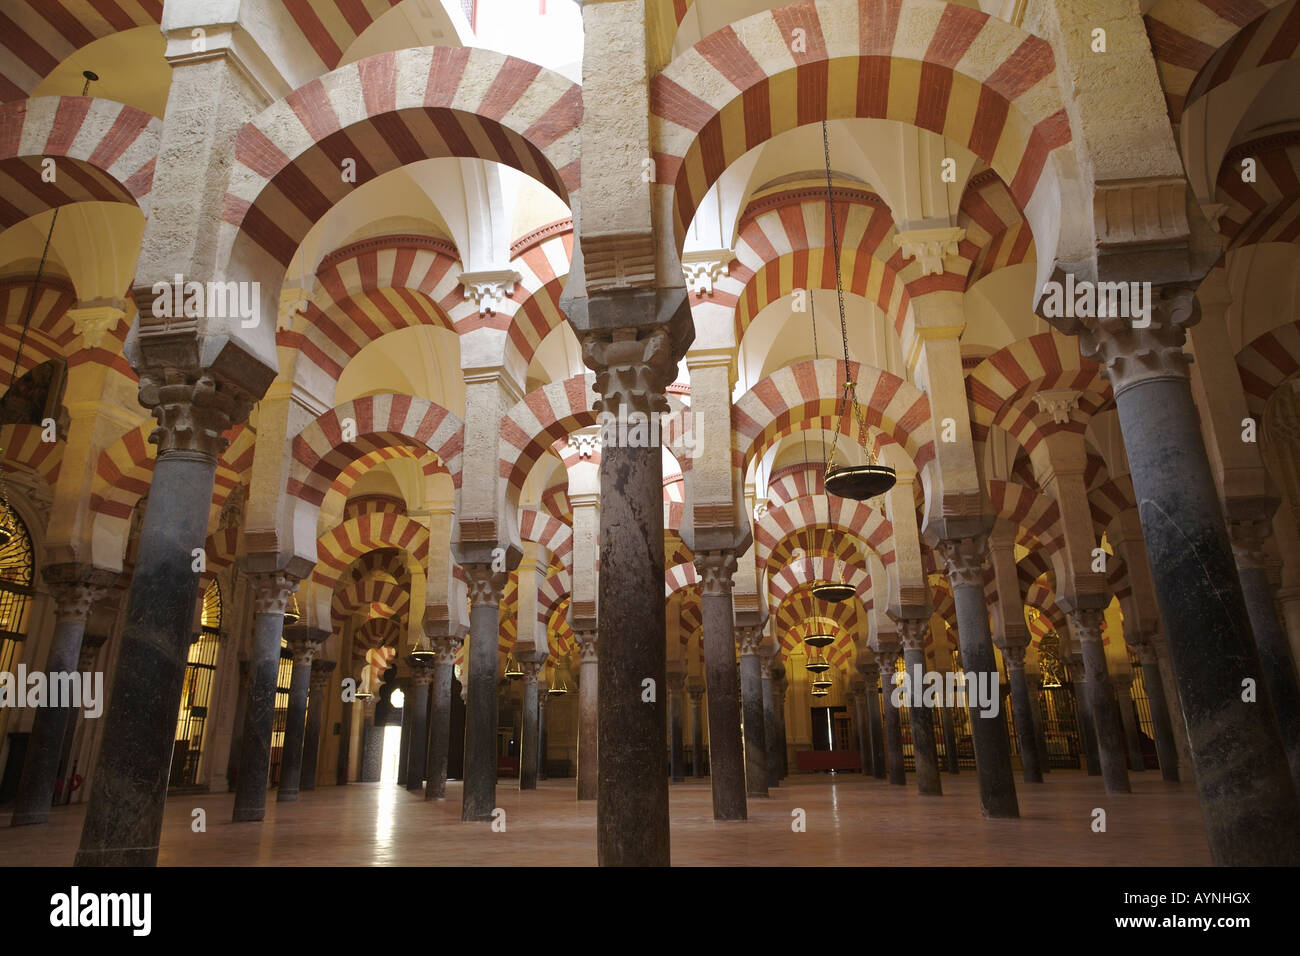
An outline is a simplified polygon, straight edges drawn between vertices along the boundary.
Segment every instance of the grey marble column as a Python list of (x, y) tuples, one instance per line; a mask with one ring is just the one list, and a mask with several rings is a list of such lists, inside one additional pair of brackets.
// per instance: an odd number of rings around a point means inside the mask
[(543, 663), (530, 654), (517, 657), (524, 672), (523, 683), (522, 724), (519, 769), (519, 787), (520, 791), (537, 789), (538, 750), (540, 743), (538, 720), (539, 710), (539, 696), (538, 675)]
[(580, 632), (577, 636), (580, 659), (580, 669), (578, 711), (578, 761), (577, 800), (595, 800), (598, 796), (599, 745), (598, 666), (597, 632)]
[(788, 741), (786, 729), (786, 696), (789, 684), (784, 665), (779, 665), (779, 678), (777, 674), (777, 666), (773, 667), (774, 681), (773, 685), (775, 713), (775, 727), (776, 745), (779, 762), (779, 778), (784, 779), (789, 776), (788, 763)]
[(1273, 709), (1289, 764), (1296, 792), (1300, 795), (1300, 685), (1289, 639), (1278, 612), (1275, 590), (1269, 576), (1265, 543), (1272, 531), (1272, 518), (1278, 502), (1275, 498), (1233, 499), (1226, 503), (1229, 519), (1229, 530), (1243, 594), (1259, 658), (1261, 680)]
[(378, 698), (378, 688), (375, 695), (363, 703), (363, 723), (361, 739), (361, 751), (358, 764), (358, 782), (365, 783), (380, 782), (382, 774), (382, 752), (384, 727), (376, 724), (375, 717)]
[(709, 760), (714, 816), (718, 820), (739, 820), (747, 818), (746, 790), (747, 784), (741, 732), (732, 599), (732, 576), (736, 567), (736, 558), (731, 552), (715, 551), (696, 555), (695, 564), (701, 580), (704, 654), (708, 696)]
[(667, 675), (669, 702), (669, 733), (670, 779), (674, 782), (682, 782), (685, 778), (683, 743), (683, 721), (685, 673), (679, 663), (675, 669), (669, 669)]
[[(984, 570), (988, 550), (986, 534), (938, 541), (936, 552), (944, 562), (956, 607), (962, 667), (967, 674), (988, 675), (978, 678), (997, 688), (998, 673), (991, 636), (984, 587)], [(971, 724), (982, 814), (987, 817), (1000, 818), (1019, 817), (1018, 806), (1011, 767), (1009, 741), (1001, 706), (995, 714), (985, 715), (979, 707), (967, 706)]]
[(876, 649), (881, 676), (882, 706), (888, 779), (891, 785), (906, 785), (900, 710), (893, 704), (893, 692), (897, 686), (894, 682), (896, 661), (901, 649), (897, 643), (881, 643)]
[(539, 677), (538, 722), (538, 745), (536, 753), (536, 775), (539, 782), (548, 779), (546, 768), (548, 745), (547, 706), (550, 700), (549, 686), (544, 677)]
[(1102, 640), (1103, 609), (1088, 608), (1069, 611), (1071, 629), (1078, 642), (1086, 672), (1090, 706), (1104, 785), (1108, 793), (1131, 793), (1126, 767), (1126, 759), (1121, 730), (1121, 720), (1116, 703)]
[[(117, 575), (86, 565), (60, 564), (45, 567), (42, 573), (54, 602), (55, 628), (43, 672), (52, 687), (54, 675), (78, 675), (69, 679), (83, 685), (89, 675), (80, 674), (77, 667), (88, 614), (92, 606)], [(21, 826), (48, 822), (63, 745), (68, 729), (76, 722), (72, 706), (55, 706), (49, 700), (46, 706), (36, 708), (10, 826)]]
[(1030, 713), (1032, 717), (1035, 743), (1039, 759), (1039, 768), (1042, 774), (1050, 773), (1050, 760), (1043, 728), (1042, 707), (1041, 673), (1031, 677), (1026, 671), (1025, 680), (1029, 691), (1030, 703)]
[[(265, 816), (271, 757), (271, 740), (274, 727), (276, 690), (281, 652), (281, 640), (288, 597), (297, 587), (299, 578), (280, 570), (249, 570), (254, 597), (253, 641), (250, 650), (250, 679), (241, 744), (239, 771), (232, 822), (260, 822)], [(304, 679), (309, 679), (309, 671), (304, 671)]]
[(1177, 748), (1161, 671), (1152, 635), (1144, 634), (1133, 640), (1142, 668), (1143, 681), (1151, 710), (1154, 727), (1157, 756), (1163, 780), (1174, 782), (1179, 780)]
[(398, 763), (396, 783), (399, 787), (405, 788), (407, 784), (412, 744), (414, 715), (410, 705), (410, 695), (411, 687), (409, 677), (403, 677), (398, 680), (403, 699), (403, 704), (401, 708), (401, 716)]
[(1129, 772), (1141, 772), (1145, 770), (1145, 760), (1142, 751), (1140, 734), (1131, 691), (1133, 677), (1131, 672), (1113, 675), (1112, 680), (1115, 691), (1119, 714), (1127, 748)]
[(781, 744), (777, 732), (776, 701), (776, 691), (774, 687), (773, 669), (779, 668), (779, 645), (770, 656), (766, 655), (761, 658), (762, 668), (762, 695), (766, 753), (767, 784), (770, 789), (778, 786), (781, 778), (780, 757), (779, 751)]
[(489, 822), (496, 804), (497, 758), (497, 657), (499, 605), (507, 576), (503, 571), (494, 571), (491, 565), (473, 564), (465, 567), (471, 603), (468, 660), (465, 771), (462, 810), (462, 821)]
[(1043, 783), (1033, 709), (1024, 667), (1026, 643), (1008, 641), (1001, 648), (1009, 676), (1011, 704), (1022, 766), (1022, 779), (1027, 783)]
[(434, 666), (427, 662), (427, 658), (408, 657), (407, 662), (410, 669), (410, 688), (407, 694), (405, 708), (410, 708), (411, 730), (406, 785), (408, 792), (417, 793), (424, 790), (429, 746), (428, 719), (429, 705), (429, 688), (434, 676)]
[(871, 763), (869, 745), (869, 739), (865, 703), (865, 680), (859, 677), (850, 681), (850, 696), (853, 706), (853, 721), (857, 747), (860, 757), (860, 769), (863, 774), (870, 775), (871, 771)]
[(335, 661), (313, 660), (309, 688), (308, 708), (303, 753), (301, 776), (299, 787), (300, 791), (310, 791), (315, 789), (320, 745), (320, 732), (328, 706), (327, 695), (330, 677), (336, 665)]
[(443, 636), (432, 639), (435, 655), (435, 661), (430, 690), (431, 695), (430, 722), (426, 768), (427, 777), (424, 800), (446, 800), (447, 771), (451, 732), (451, 695), (453, 691), (454, 661), (460, 642), (453, 638)]
[(945, 756), (946, 770), (951, 774), (956, 774), (960, 772), (959, 757), (959, 746), (954, 719), (951, 707), (943, 706), (940, 711), (941, 725), (945, 743)]
[(1203, 818), (1214, 864), (1223, 865), (1294, 865), (1300, 862), (1300, 805), (1272, 705), (1263, 694), (1254, 702), (1242, 701), (1243, 680), (1260, 678), (1262, 671), (1222, 509), (1206, 452), (1187, 374), (1188, 357), (1182, 351), (1187, 326), (1200, 318), (1193, 283), (1156, 287), (1148, 320), (1141, 329), (1119, 318), (1090, 326), (1081, 335), (1081, 353), (1105, 366), (1112, 385), (1157, 598), (1190, 745)]
[(869, 748), (868, 765), (864, 770), (875, 779), (887, 779), (887, 766), (885, 758), (885, 739), (879, 700), (877, 693), (880, 670), (873, 653), (866, 647), (859, 651), (857, 669), (864, 679), (864, 707), (866, 712)]
[(745, 766), (746, 794), (752, 797), (767, 797), (767, 752), (762, 693), (762, 662), (761, 645), (764, 633), (758, 627), (737, 628), (740, 644), (741, 692), (744, 712), (743, 731)]
[(896, 619), (902, 644), (907, 680), (911, 683), (903, 685), (910, 690), (906, 697), (912, 736), (918, 793), (922, 795), (942, 795), (935, 738), (933, 717), (928, 708), (920, 701), (926, 667), (924, 640), (929, 631), (928, 619)]
[(693, 745), (692, 760), (692, 777), (705, 777), (704, 747), (703, 697), (704, 693), (703, 681), (699, 678), (692, 678), (687, 688), (691, 704)]
[(297, 625), (289, 629), (286, 635), (293, 658), (293, 666), (281, 763), (281, 770), (276, 802), (295, 802), (298, 797), (303, 768), (308, 704), (313, 662), (329, 632)]
[(1087, 687), (1086, 670), (1081, 652), (1076, 651), (1067, 657), (1069, 675), (1074, 695), (1076, 712), (1076, 721), (1079, 731), (1086, 771), (1091, 776), (1101, 776), (1101, 764), (1092, 709), (1093, 696)]

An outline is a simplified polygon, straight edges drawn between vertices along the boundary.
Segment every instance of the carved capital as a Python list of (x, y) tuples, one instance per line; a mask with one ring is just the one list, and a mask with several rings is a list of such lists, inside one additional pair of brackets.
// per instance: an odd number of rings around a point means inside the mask
[(409, 666), (411, 684), (415, 687), (421, 687), (428, 686), (432, 681), (434, 674), (435, 667), (428, 664), (412, 663)]
[(251, 572), (248, 576), (253, 589), (255, 614), (284, 614), (290, 594), (297, 590), (299, 579), (283, 570)]
[(106, 333), (112, 330), (126, 316), (126, 304), (124, 300), (115, 298), (101, 298), (79, 303), (66, 313), (72, 320), (75, 332), (81, 335), (85, 346), (91, 348), (100, 346)]
[(735, 628), (735, 634), (740, 647), (740, 656), (753, 655), (758, 655), (764, 638), (762, 627), (748, 626)]
[(917, 259), (921, 266), (923, 275), (939, 275), (945, 271), (944, 257), (959, 255), (959, 244), (966, 234), (966, 230), (960, 226), (934, 229), (917, 229), (900, 232), (894, 237), (894, 244), (902, 251), (904, 259)]
[(734, 551), (719, 550), (703, 552), (696, 555), (694, 563), (701, 582), (701, 595), (721, 595), (729, 592), (733, 586), (733, 576), (737, 568), (737, 561)]
[(515, 285), (521, 281), (521, 275), (516, 271), (508, 269), (462, 273), (458, 278), (465, 291), (465, 297), (475, 302), (481, 315), (486, 316), (495, 314), (514, 293)]
[(1228, 519), (1228, 528), (1235, 560), (1240, 570), (1267, 570), (1269, 565), (1269, 557), (1264, 548), (1265, 543), (1272, 532), (1272, 521), (1256, 518)]
[(646, 415), (657, 414), (669, 410), (665, 390), (675, 377), (677, 368), (673, 353), (673, 342), (668, 325), (651, 326), (639, 332), (626, 329), (609, 332), (589, 332), (583, 336), (583, 355), (585, 364), (596, 373), (595, 389), (601, 397), (594, 402), (596, 413), (617, 414), (621, 409)]
[(435, 654), (435, 667), (454, 667), (454, 660), (461, 643), (458, 639), (445, 636), (434, 640), (432, 644)]
[(488, 605), (499, 606), (509, 576), (505, 572), (493, 570), (490, 564), (471, 564), (463, 566), (468, 583), (468, 590), (471, 607)]
[(577, 454), (580, 459), (590, 459), (600, 452), (601, 445), (599, 432), (584, 432), (570, 435), (567, 440), (568, 447)]
[(987, 535), (982, 534), (969, 537), (940, 540), (935, 547), (935, 551), (944, 563), (949, 583), (954, 589), (967, 586), (983, 588), (984, 580), (984, 570), (988, 555), (988, 544)]
[[(1068, 612), (1072, 635), (1080, 646), (1094, 642), (1100, 644), (1102, 640), (1102, 628), (1104, 621), (1104, 610), (1097, 608), (1078, 608)], [(1077, 655), (1071, 655), (1072, 660)]]
[(1007, 644), (1001, 648), (1002, 655), (1007, 665), (1009, 671), (1023, 671), (1025, 660), (1026, 647), (1022, 644)]
[(149, 409), (158, 423), (148, 439), (158, 446), (158, 455), (185, 453), (204, 456), (215, 461), (230, 442), (222, 434), (234, 425), (245, 420), (253, 404), (252, 396), (236, 384), (221, 381), (208, 370), (156, 365), (147, 365), (139, 369), (139, 403)]
[(1071, 419), (1071, 414), (1077, 407), (1081, 392), (1076, 389), (1052, 389), (1041, 391), (1034, 396), (1034, 401), (1040, 413), (1050, 417), (1054, 424), (1068, 424)]
[(115, 582), (117, 575), (85, 564), (65, 563), (44, 566), (42, 576), (54, 601), (55, 618), (58, 623), (78, 622), (84, 625), (94, 603), (104, 596)]
[(328, 660), (314, 659), (312, 663), (312, 670), (310, 680), (310, 689), (312, 693), (321, 692), (327, 686), (331, 675), (338, 662)]
[(319, 641), (298, 637), (288, 641), (288, 648), (291, 654), (294, 665), (312, 664), (317, 653), (321, 650), (322, 645)]
[(928, 619), (915, 618), (907, 619), (891, 617), (897, 625), (901, 644), (904, 650), (924, 650), (925, 640), (930, 631)]
[(581, 663), (594, 663), (598, 661), (597, 646), (597, 631), (577, 632), (576, 637), (579, 649), (579, 659)]
[(697, 297), (712, 296), (715, 283), (721, 278), (728, 275), (729, 264), (736, 256), (729, 250), (710, 250), (683, 254), (681, 261), (682, 270), (688, 292)]
[(1080, 335), (1080, 354), (1103, 365), (1103, 375), (1110, 380), (1116, 395), (1130, 387), (1145, 381), (1187, 377), (1191, 357), (1183, 351), (1188, 328), (1200, 318), (1193, 284), (1177, 284), (1154, 287), (1151, 294), (1150, 315), (1144, 320), (1119, 316), (1086, 319), (1086, 328)]

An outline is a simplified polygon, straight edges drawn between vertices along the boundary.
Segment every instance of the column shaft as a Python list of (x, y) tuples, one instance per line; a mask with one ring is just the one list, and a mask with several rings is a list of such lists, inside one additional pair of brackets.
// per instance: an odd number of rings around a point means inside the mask
[(427, 774), (425, 800), (446, 800), (447, 771), (451, 732), (451, 697), (453, 689), (455, 644), (451, 642), (444, 642), (438, 647), (431, 687), (432, 700), (428, 743)]
[(579, 707), (577, 800), (596, 800), (598, 796), (599, 743), (598, 656), (595, 633), (586, 640), (579, 639), (581, 661), (580, 666)]
[(683, 691), (679, 680), (675, 683), (670, 676), (669, 693), (670, 779), (676, 783), (684, 780), (683, 737)]
[(767, 749), (763, 712), (761, 660), (757, 650), (757, 641), (762, 638), (761, 633), (745, 635), (740, 658), (741, 686), (744, 714), (743, 724), (746, 790), (748, 796), (768, 797), (767, 780)]
[(768, 672), (764, 674), (762, 681), (763, 695), (763, 711), (765, 734), (767, 779), (768, 788), (778, 787), (781, 778), (780, 757), (780, 740), (777, 733), (776, 694), (770, 668), (765, 668)]
[(707, 688), (710, 751), (709, 760), (714, 816), (717, 820), (741, 820), (747, 817), (745, 768), (740, 725), (740, 714), (731, 592), (731, 566), (714, 552), (712, 563), (696, 562), (704, 577), (711, 574), (712, 581), (706, 581), (701, 598), (702, 608), (705, 675)]
[(1071, 613), (1072, 626), (1078, 638), (1087, 679), (1090, 710), (1097, 739), (1097, 746), (1104, 786), (1109, 793), (1130, 793), (1120, 721), (1101, 636), (1102, 611), (1098, 610), (1080, 610)]
[(1013, 715), (1022, 766), (1022, 779), (1027, 783), (1042, 783), (1043, 780), (1032, 704), (1023, 663), (1024, 647), (1006, 648), (1003, 655), (1007, 659)]
[[(909, 638), (904, 646), (904, 660), (910, 691), (908, 705), (912, 736), (918, 793), (922, 795), (942, 795), (942, 788), (940, 780), (932, 714), (920, 701), (925, 669), (925, 656), (923, 648)], [(914, 622), (908, 621), (902, 625), (910, 628)]]
[(1129, 772), (1141, 772), (1145, 769), (1140, 736), (1131, 693), (1131, 676), (1127, 676), (1124, 680), (1113, 680), (1122, 728), (1127, 746), (1129, 768)]
[(1239, 574), (1260, 663), (1260, 672), (1275, 714), (1288, 760), (1296, 792), (1300, 795), (1300, 687), (1289, 641), (1278, 614), (1274, 591), (1265, 568), (1239, 561)]
[(692, 776), (697, 777), (705, 776), (704, 754), (703, 693), (693, 690), (690, 694), (691, 704), (693, 744), (692, 763)]
[(892, 654), (883, 654), (880, 666), (882, 695), (881, 696), (886, 742), (888, 778), (891, 785), (906, 785), (906, 780), (900, 714), (893, 701), (896, 652)]
[(232, 818), (233, 822), (256, 822), (264, 819), (271, 758), (271, 739), (274, 727), (275, 701), (284, 619), (283, 598), (277, 603), (269, 591), (276, 585), (268, 583), (254, 587), (267, 589), (267, 606), (255, 613), (252, 645), (250, 651), (250, 681), (245, 709), (235, 803)]
[(1174, 782), (1179, 781), (1177, 748), (1161, 671), (1155, 647), (1148, 643), (1138, 644), (1138, 652), (1142, 668), (1144, 682), (1155, 728), (1155, 740), (1157, 757), (1164, 780)]
[(413, 664), (411, 686), (405, 706), (411, 709), (411, 735), (406, 784), (408, 792), (416, 793), (424, 791), (429, 749), (428, 718), (429, 704), (429, 690), (433, 669), (426, 665), (422, 666)]
[(944, 705), (940, 711), (942, 730), (945, 742), (945, 754), (947, 771), (952, 774), (959, 774), (959, 748), (952, 708)]
[(314, 661), (309, 693), (301, 775), (299, 786), (300, 791), (310, 791), (315, 789), (320, 745), (320, 733), (327, 707), (326, 695), (330, 673), (335, 665), (333, 661)]
[(292, 670), (281, 764), (280, 779), (277, 792), (277, 802), (293, 802), (297, 800), (301, 782), (308, 702), (311, 678), (311, 654), (301, 655), (296, 651)]
[(494, 809), (497, 774), (497, 650), (499, 606), (501, 587), (488, 568), (475, 564), (470, 570), (471, 600), (466, 720), (465, 767), (463, 790), (462, 821), (490, 821)]
[(537, 785), (538, 750), (540, 743), (538, 719), (538, 688), (537, 665), (531, 662), (522, 664), (525, 671), (522, 710), (522, 724), (519, 769), (519, 787), (521, 791), (536, 789)]

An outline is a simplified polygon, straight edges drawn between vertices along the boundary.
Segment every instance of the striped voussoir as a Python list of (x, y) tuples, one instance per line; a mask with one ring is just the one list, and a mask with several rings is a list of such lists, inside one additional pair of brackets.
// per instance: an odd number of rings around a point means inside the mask
[[(409, 597), (413, 575), (412, 560), (407, 552), (393, 549), (381, 549), (364, 553), (349, 566), (337, 584), (331, 600), (331, 618), (335, 628), (341, 628), (345, 618), (374, 603), (400, 610), (401, 615), (409, 609)], [(408, 595), (404, 600), (399, 596), (395, 602), (393, 587)]]
[(1032, 550), (1045, 547), (1053, 550), (1063, 544), (1059, 522), (1059, 508), (1055, 501), (1040, 491), (1015, 481), (991, 479), (987, 483), (988, 502), (992, 513), (1012, 523), (1017, 529), (1016, 542)]
[[(1219, 231), (1228, 239), (1228, 250), (1261, 243), (1293, 243), (1300, 239), (1300, 133), (1291, 131), (1252, 140), (1235, 147), (1225, 155), (1217, 180), (1215, 198), (1226, 207), (1218, 222)], [(1245, 160), (1254, 161), (1255, 182), (1243, 182)]]
[[(680, 643), (685, 646), (703, 634), (702, 608), (700, 604), (698, 592), (681, 591), (676, 624)], [(670, 607), (670, 622), (672, 620)]]
[(1159, 0), (1143, 15), (1171, 120), (1180, 123), (1184, 111), (1192, 102), (1223, 82), (1237, 70), (1238, 61), (1247, 69), (1291, 55), (1282, 49), (1295, 49), (1294, 20), (1291, 35), (1279, 34), (1278, 50), (1270, 50), (1273, 41), (1266, 42), (1261, 50), (1253, 41), (1256, 35), (1274, 36), (1273, 31), (1260, 31), (1261, 21), (1271, 11), (1282, 17), (1293, 15), (1296, 0)]
[(769, 477), (768, 488), (768, 508), (774, 508), (801, 497), (821, 495), (825, 495), (823, 466), (819, 456), (823, 450), (818, 446), (809, 447), (809, 458), (816, 461), (801, 461), (773, 470)]
[(506, 481), (508, 492), (516, 501), (533, 466), (557, 442), (577, 430), (597, 424), (593, 408), (595, 375), (589, 372), (574, 376), (562, 382), (551, 383), (531, 392), (509, 409), (503, 417), (500, 428), (500, 451), (497, 474)]
[(671, 596), (675, 592), (700, 585), (700, 578), (693, 563), (684, 562), (676, 565), (666, 567), (665, 576), (665, 596)]
[(371, 551), (390, 548), (406, 551), (412, 560), (423, 566), (427, 560), (430, 535), (428, 529), (418, 521), (402, 515), (381, 512), (358, 517), (341, 523), (321, 536), (317, 541), (318, 560), (312, 579), (316, 584), (331, 589), (355, 559)]
[(391, 669), (391, 660), (396, 657), (396, 649), (403, 639), (401, 624), (392, 618), (372, 618), (367, 620), (353, 632), (353, 655), (364, 659), (365, 652), (372, 650), (392, 651), (392, 655), (381, 661), (384, 666), (375, 665), (378, 675), (385, 675)]
[[(222, 214), (227, 228), (241, 233), (286, 268), (311, 226), (355, 188), (406, 164), (441, 157), (475, 158), (506, 164), (533, 177), (566, 201), (579, 187), (580, 88), (566, 79), (534, 64), (483, 49), (431, 47), (381, 53), (339, 68), (300, 87), (240, 129), (235, 146), (235, 160)], [(345, 159), (355, 161), (356, 183), (345, 181), (341, 173)]]
[[(676, 531), (670, 531), (666, 529), (664, 539), (665, 567), (694, 561), (694, 552), (686, 546), (684, 542)], [(670, 507), (666, 505), (666, 510)]]
[[(774, 629), (781, 647), (787, 651), (802, 647), (805, 637), (821, 634), (833, 635), (836, 640), (822, 651), (832, 664), (842, 665), (852, 650), (855, 634), (866, 634), (866, 616), (859, 611), (858, 602), (846, 601), (832, 606), (819, 601), (805, 588), (794, 592), (786, 598), (774, 613)], [(805, 654), (811, 650), (803, 646)]]
[(379, 617), (405, 619), (410, 609), (409, 587), (396, 581), (382, 578), (369, 578), (350, 582), (347, 586), (336, 589), (332, 598), (331, 613), (335, 627), (341, 627), (345, 620), (355, 614), (359, 614), (365, 619)]
[(1114, 524), (1123, 513), (1136, 509), (1136, 500), (1130, 476), (1126, 475), (1117, 478), (1109, 479), (1088, 489), (1088, 499), (1095, 535), (1099, 542), (1103, 533), (1113, 531)]
[(970, 244), (976, 251), (964, 285), (967, 291), (983, 278), (1001, 269), (1025, 263), (1035, 263), (1037, 258), (1032, 231), (1003, 181), (991, 168), (971, 176), (960, 203), (958, 225), (965, 229), (965, 237), (960, 244), (964, 247)]
[(407, 509), (404, 499), (395, 496), (378, 494), (368, 494), (348, 499), (343, 510), (342, 519), (346, 520), (368, 514), (383, 512), (405, 514)]
[[(455, 488), (460, 488), (460, 470), (463, 446), (463, 424), (459, 418), (441, 407), (421, 398), (406, 395), (382, 394), (357, 399), (326, 412), (305, 427), (293, 440), (291, 470), (287, 485), (288, 494), (318, 507), (336, 480), (350, 463), (385, 446), (402, 444), (435, 454), (449, 475)], [(349, 433), (355, 428), (355, 439), (345, 440), (345, 425)]]
[(769, 568), (774, 571), (791, 560), (794, 547), (802, 548), (806, 554), (829, 549), (843, 557), (856, 553), (863, 562), (868, 552), (875, 553), (886, 567), (894, 562), (893, 526), (881, 512), (863, 501), (820, 495), (799, 497), (772, 507), (755, 523), (754, 538), (758, 570)]
[(872, 599), (872, 579), (862, 564), (845, 560), (834, 554), (814, 554), (806, 559), (786, 564), (780, 571), (769, 578), (770, 607), (778, 607), (797, 589), (806, 585), (829, 581), (851, 585), (864, 601)]
[(88, 44), (115, 33), (160, 24), (164, 0), (11, 0), (0, 11), (0, 102), (25, 98), (62, 62)]
[(550, 515), (531, 508), (520, 509), (520, 537), (525, 541), (533, 541), (546, 550), (566, 568), (571, 566), (573, 544), (571, 527), (564, 522)]
[[(658, 181), (675, 186), (675, 226), (681, 238), (710, 186), (744, 153), (788, 130), (824, 119), (873, 118), (897, 120), (931, 130), (963, 145), (999, 172), (1021, 209), (1028, 209), (1037, 190), (1056, 174), (1044, 176), (1051, 154), (1070, 141), (1069, 125), (1056, 79), (1054, 55), (1049, 43), (969, 7), (925, 0), (833, 0), (797, 3), (761, 12), (713, 33), (674, 59), (651, 83), (652, 138)], [(793, 28), (805, 30), (806, 50), (792, 50)]]
[(1256, 337), (1237, 354), (1236, 359), (1249, 410), (1258, 422), (1262, 422), (1268, 401), (1273, 392), (1300, 369), (1300, 321), (1278, 326)]
[(3, 461), (6, 468), (15, 468), (28, 471), (40, 476), (52, 490), (57, 481), (65, 446), (64, 441), (48, 442), (43, 439), (44, 428), (40, 425), (6, 424), (0, 427), (0, 445), (3, 449)]
[(544, 628), (548, 628), (557, 607), (569, 597), (571, 584), (569, 571), (562, 567), (552, 566), (538, 591), (537, 600), (537, 620)]
[[(844, 362), (828, 358), (801, 362), (785, 367), (758, 382), (732, 406), (733, 464), (744, 472), (751, 460), (781, 435), (811, 419), (827, 418), (843, 424), (830, 430), (855, 435), (857, 428), (850, 408), (837, 415), (844, 379)], [(873, 437), (897, 444), (919, 472), (935, 457), (934, 436), (927, 396), (919, 388), (884, 370), (849, 363), (849, 372), (856, 381), (856, 393), (867, 423), (878, 431)]]
[(522, 370), (528, 368), (542, 342), (556, 329), (568, 321), (559, 307), (559, 299), (569, 272), (573, 249), (573, 220), (567, 219), (538, 230), (512, 247), (510, 268), (520, 275), (510, 300), (505, 303), (499, 323), (491, 326), (507, 329), (506, 358), (508, 365)]
[[(147, 218), (155, 163), (161, 135), (161, 122), (146, 112), (114, 101), (78, 96), (44, 96), (0, 105), (0, 230), (49, 209), (76, 202), (121, 202), (136, 205)], [(53, 160), (54, 182), (46, 182), (43, 175), (43, 160)]]
[(446, 475), (450, 478), (446, 468), (436, 454), (428, 450), (399, 445), (388, 445), (369, 452), (351, 461), (335, 479), (320, 506), (327, 513), (336, 514), (343, 510), (357, 481), (371, 469), (383, 462), (402, 458), (411, 459), (418, 463), (426, 479), (439, 474)]

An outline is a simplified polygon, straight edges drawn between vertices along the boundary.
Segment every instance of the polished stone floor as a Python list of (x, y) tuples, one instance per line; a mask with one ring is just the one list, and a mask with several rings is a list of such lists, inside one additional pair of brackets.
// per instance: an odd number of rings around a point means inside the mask
[[(975, 774), (942, 777), (944, 796), (919, 798), (910, 777), (906, 789), (853, 774), (793, 776), (768, 799), (750, 799), (748, 822), (713, 822), (707, 779), (671, 785), (673, 863), (685, 865), (1171, 865), (1209, 865), (1210, 861), (1194, 785), (1165, 783), (1154, 773), (1132, 774), (1133, 794), (1106, 796), (1099, 778), (1074, 771), (1053, 771), (1044, 785), (1017, 784), (1021, 819), (984, 821), (979, 814)], [(497, 788), (497, 805), (505, 811), (505, 832), (460, 821), (460, 784), (451, 783), (447, 802), (429, 803), (390, 784), (355, 784), (303, 793), (298, 803), (277, 805), (272, 793), (264, 823), (230, 824), (233, 794), (173, 794), (166, 808), (160, 865), (595, 865), (595, 804), (576, 802), (574, 780), (543, 781), (536, 792), (519, 793), (515, 781), (502, 781)], [(85, 809), (76, 806), (56, 809), (49, 825), (10, 829), (8, 812), (0, 811), (0, 865), (71, 865)], [(192, 832), (193, 809), (207, 810), (207, 832)], [(1106, 832), (1093, 831), (1094, 808), (1106, 810)], [(805, 812), (806, 832), (792, 830), (795, 809)]]

